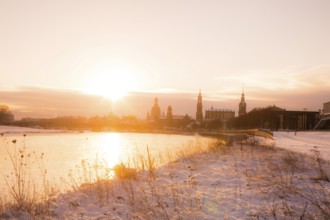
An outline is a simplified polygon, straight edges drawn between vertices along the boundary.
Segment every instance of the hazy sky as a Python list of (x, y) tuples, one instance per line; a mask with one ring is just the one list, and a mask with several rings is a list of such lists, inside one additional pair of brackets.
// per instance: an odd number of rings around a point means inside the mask
[[(55, 116), (65, 114), (99, 114), (114, 111), (144, 116), (151, 107), (154, 95), (161, 96), (160, 102), (163, 112), (170, 103), (175, 113), (195, 115), (197, 94), (200, 88), (204, 95), (204, 110), (212, 105), (216, 108), (228, 108), (237, 111), (241, 92), (244, 84), (248, 110), (273, 104), (288, 109), (302, 110), (304, 107), (314, 111), (322, 108), (323, 102), (330, 101), (330, 0), (324, 0), (182, 0), (150, 1), (136, 0), (126, 1), (42, 0), (0, 0), (0, 103), (7, 103), (19, 116), (30, 115)], [(108, 99), (85, 94), (96, 94), (111, 97), (117, 91), (125, 92), (134, 91), (128, 98), (117, 101), (115, 110)]]

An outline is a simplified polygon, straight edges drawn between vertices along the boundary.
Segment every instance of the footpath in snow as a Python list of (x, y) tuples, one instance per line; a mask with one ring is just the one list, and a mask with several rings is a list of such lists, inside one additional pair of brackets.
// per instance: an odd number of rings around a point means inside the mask
[(322, 153), (323, 158), (330, 161), (330, 131), (320, 132), (321, 131), (297, 132), (292, 131), (288, 132), (281, 131), (283, 132), (274, 132), (273, 134), (276, 145), (278, 147), (298, 152), (310, 154), (312, 149), (315, 149), (315, 146)]

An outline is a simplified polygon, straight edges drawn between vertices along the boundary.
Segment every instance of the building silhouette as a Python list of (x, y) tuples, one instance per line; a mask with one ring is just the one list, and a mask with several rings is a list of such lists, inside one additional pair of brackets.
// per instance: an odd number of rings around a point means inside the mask
[(244, 89), (241, 95), (241, 99), (239, 103), (238, 117), (235, 117), (235, 111), (227, 109), (217, 109), (212, 107), (203, 113), (202, 93), (200, 90), (197, 97), (196, 114), (196, 119), (193, 118), (187, 114), (183, 115), (175, 115), (171, 105), (168, 106), (166, 114), (161, 112), (161, 110), (158, 104), (158, 98), (156, 97), (150, 112), (147, 113), (147, 118), (151, 125), (155, 127), (162, 127), (168, 129), (193, 129), (201, 126), (210, 129), (253, 129), (257, 128), (261, 129), (280, 130), (300, 130), (323, 129), (330, 129), (330, 102), (324, 103), (323, 115), (320, 110), (319, 112), (303, 110), (304, 111), (293, 111), (278, 107), (274, 105), (263, 108), (254, 108), (248, 113), (246, 109), (247, 105), (246, 103)]
[(234, 122), (233, 127), (241, 129), (250, 129), (257, 128), (261, 129), (280, 130), (286, 129), (291, 130), (310, 130), (314, 128), (317, 123), (319, 119), (319, 112), (315, 111), (309, 111), (305, 110), (301, 111), (292, 111), (277, 107), (278, 106), (273, 105), (265, 108), (255, 108), (248, 113), (237, 118)]
[(202, 104), (202, 98), (201, 91), (199, 91), (199, 93), (197, 103), (196, 117), (196, 121), (199, 121), (197, 122), (202, 123), (203, 119), (203, 115)]
[(154, 120), (158, 120), (159, 119), (161, 115), (161, 111), (159, 106), (158, 104), (158, 100), (157, 96), (154, 100), (154, 104), (151, 110), (151, 112), (150, 119)]
[(169, 105), (167, 111), (166, 119), (168, 124), (168, 125), (172, 125), (173, 117), (172, 109), (171, 105)]
[(241, 96), (241, 100), (239, 104), (238, 117), (239, 117), (246, 114), (246, 105), (247, 107), (245, 100), (245, 98), (244, 89)]
[(329, 130), (330, 128), (330, 102), (328, 102), (323, 104), (323, 108), (322, 112), (321, 110), (319, 111), (320, 115), (320, 119), (316, 126), (315, 125), (314, 129), (321, 130)]
[(234, 111), (227, 109), (214, 109), (212, 106), (211, 109), (205, 111), (205, 121), (213, 121), (217, 120), (222, 121), (227, 121), (235, 117), (235, 111)]
[(228, 121), (235, 117), (235, 112), (231, 110), (225, 109), (214, 109), (212, 106), (211, 109), (205, 110), (205, 115), (203, 118), (203, 114), (202, 95), (200, 90), (198, 96), (197, 100), (196, 117), (196, 122), (201, 123), (199, 124), (203, 123), (203, 126), (210, 127), (222, 127), (226, 130), (226, 125)]
[(328, 103), (324, 103), (323, 106), (323, 114), (325, 115), (329, 115), (330, 113), (330, 102), (326, 102)]

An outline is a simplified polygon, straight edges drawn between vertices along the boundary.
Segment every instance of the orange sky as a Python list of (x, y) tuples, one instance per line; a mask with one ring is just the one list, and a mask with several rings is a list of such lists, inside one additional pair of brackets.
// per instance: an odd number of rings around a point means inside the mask
[[(113, 110), (118, 114), (135, 114), (143, 118), (151, 107), (154, 96), (160, 96), (160, 104), (164, 111), (170, 103), (175, 114), (195, 114), (195, 104), (198, 91), (202, 89), (204, 100), (204, 110), (212, 106), (216, 108), (228, 108), (237, 111), (241, 91), (244, 84), (248, 109), (274, 104), (284, 108), (300, 110), (304, 108), (315, 110), (322, 108), (323, 102), (330, 101), (330, 0), (250, 0), (235, 0), (199, 1), (193, 0), (143, 1), (95, 1), (73, 0), (44, 1), (42, 0), (22, 1), (1, 0), (0, 5), (0, 103), (7, 103), (18, 117), (33, 116), (52, 117), (62, 115), (88, 115), (105, 114)], [(111, 98), (118, 98), (125, 94), (125, 98), (112, 103)]]

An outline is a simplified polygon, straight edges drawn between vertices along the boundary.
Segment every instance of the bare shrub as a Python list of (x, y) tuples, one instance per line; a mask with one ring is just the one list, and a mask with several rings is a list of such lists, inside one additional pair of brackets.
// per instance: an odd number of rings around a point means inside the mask
[(147, 155), (146, 166), (148, 170), (149, 174), (150, 177), (154, 179), (155, 179), (155, 159), (151, 156), (148, 146), (147, 147)]
[[(325, 171), (324, 167), (330, 165), (323, 160), (322, 160), (318, 152), (313, 151), (313, 157), (309, 157), (305, 155), (285, 150), (278, 150), (277, 154), (274, 156), (271, 149), (268, 154), (264, 154), (264, 158), (258, 158), (267, 163), (267, 167), (261, 164), (256, 169), (256, 173), (263, 175), (263, 180), (267, 181), (266, 188), (262, 191), (267, 193), (273, 201), (273, 204), (264, 210), (260, 210), (261, 216), (267, 218), (271, 216), (276, 219), (280, 218), (299, 219), (330, 219), (330, 202), (329, 183), (324, 177), (320, 178)], [(258, 185), (253, 178), (249, 180), (254, 182), (250, 184)], [(319, 174), (317, 178), (312, 177), (315, 173)], [(265, 159), (267, 157), (272, 158), (272, 160)], [(314, 162), (316, 166), (310, 166)]]
[(115, 165), (114, 168), (113, 167), (116, 177), (117, 177), (121, 179), (136, 179), (137, 177), (137, 173), (136, 169), (130, 168), (126, 166), (122, 163)]
[(35, 189), (34, 183), (32, 182), (31, 173), (32, 165), (31, 154), (26, 152), (26, 147), (18, 148), (16, 145), (17, 140), (15, 139), (11, 141), (14, 145), (13, 152), (10, 151), (6, 145), (6, 151), (9, 159), (12, 166), (12, 171), (5, 174), (3, 172), (4, 179), (10, 194), (14, 201), (13, 207), (17, 210), (32, 211), (33, 204), (37, 201), (37, 195)]
[[(29, 152), (27, 147), (25, 145), (25, 139), (26, 135), (24, 133), (23, 138), (22, 145), (18, 144), (21, 142), (15, 139), (11, 140), (12, 147), (9, 142), (2, 134), (2, 142), (6, 151), (6, 155), (5, 160), (9, 161), (11, 168), (10, 170), (1, 172), (5, 182), (9, 196), (8, 200), (1, 202), (3, 203), (1, 213), (7, 210), (17, 212), (25, 212), (32, 216), (49, 213), (50, 205), (50, 198), (58, 191), (49, 183), (47, 176), (47, 170), (44, 165), (45, 156), (43, 152), (38, 157), (36, 152)], [(41, 185), (35, 182), (36, 178), (41, 178), (42, 182)]]
[(316, 180), (321, 180), (329, 182), (330, 181), (329, 177), (325, 171), (323, 167), (323, 165), (324, 161), (320, 152), (317, 146), (314, 146), (312, 150), (311, 148), (312, 157), (316, 163), (318, 167), (318, 177), (313, 178)]

